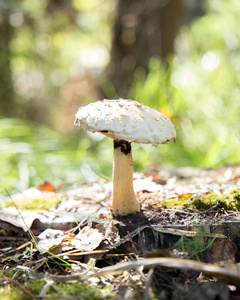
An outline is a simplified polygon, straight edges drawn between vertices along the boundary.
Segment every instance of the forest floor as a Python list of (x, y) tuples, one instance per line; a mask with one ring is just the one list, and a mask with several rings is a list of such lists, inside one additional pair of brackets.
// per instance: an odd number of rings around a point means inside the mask
[(240, 165), (207, 170), (196, 168), (172, 168), (168, 167), (143, 173), (134, 173), (134, 189), (141, 204), (141, 213), (115, 219), (110, 212), (112, 183), (101, 179), (97, 182), (82, 182), (67, 188), (55, 188), (49, 181), (15, 195), (2, 197), (0, 213), (0, 289), (1, 299), (147, 299), (240, 299), (240, 213)]

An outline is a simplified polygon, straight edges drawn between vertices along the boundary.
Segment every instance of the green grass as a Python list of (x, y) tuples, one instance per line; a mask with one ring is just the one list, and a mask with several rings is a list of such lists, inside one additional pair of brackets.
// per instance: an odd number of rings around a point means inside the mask
[(63, 136), (60, 134), (44, 125), (32, 123), (26, 120), (1, 118), (0, 122), (0, 168), (1, 166), (0, 181), (1, 193), (5, 193), (3, 189), (4, 187), (10, 192), (21, 191), (31, 186), (34, 186), (46, 180), (57, 186), (75, 183), (83, 179), (95, 179), (99, 178), (97, 174), (103, 174), (106, 176), (111, 176), (112, 160), (112, 144), (110, 140), (102, 143), (90, 138), (87, 134), (79, 133), (79, 135)]

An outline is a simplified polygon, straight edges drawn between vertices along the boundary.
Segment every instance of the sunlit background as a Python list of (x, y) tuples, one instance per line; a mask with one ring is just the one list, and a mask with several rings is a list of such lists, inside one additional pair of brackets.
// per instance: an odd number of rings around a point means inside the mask
[(202, 1), (172, 0), (160, 0), (155, 8), (156, 1), (131, 1), (132, 5), (128, 1), (102, 0), (47, 0), (43, 1), (21, 0), (4, 0), (0, 5), (0, 163), (1, 193), (4, 187), (13, 192), (20, 191), (46, 180), (60, 187), (86, 180), (99, 179), (101, 175), (111, 179), (112, 161), (112, 140), (101, 136), (82, 132), (73, 126), (74, 116), (79, 106), (104, 98), (126, 97), (137, 100), (166, 114), (175, 125), (177, 133), (177, 142), (157, 146), (133, 144), (134, 167), (135, 171), (145, 171), (166, 164), (178, 166), (197, 166), (206, 168), (239, 163), (240, 133), (239, 113), (240, 103), (240, 56), (239, 43), (240, 37), (239, 24), (240, 4), (239, 0), (214, 0)]

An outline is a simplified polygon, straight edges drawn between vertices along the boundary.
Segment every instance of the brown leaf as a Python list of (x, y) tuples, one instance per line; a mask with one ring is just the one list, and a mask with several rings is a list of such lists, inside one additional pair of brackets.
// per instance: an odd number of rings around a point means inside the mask
[(167, 182), (167, 180), (161, 176), (158, 172), (154, 172), (154, 173), (145, 174), (146, 177), (152, 177), (152, 181), (156, 183), (161, 185), (165, 185)]
[(96, 229), (99, 230), (100, 234), (101, 232), (105, 238), (106, 239), (111, 242), (116, 242), (120, 240), (119, 231), (115, 225), (114, 226), (113, 221), (109, 221), (109, 222), (101, 224), (101, 223), (96, 226)]
[(169, 250), (165, 249), (160, 249), (162, 250), (155, 251), (151, 253), (151, 254), (147, 256), (148, 258), (161, 257), (169, 257), (173, 256), (171, 252)]
[(63, 252), (61, 251), (65, 251), (73, 249), (73, 247), (71, 244), (72, 236), (73, 235), (60, 230), (49, 229), (47, 229), (41, 233), (38, 237), (39, 240), (38, 245), (38, 249), (39, 249), (44, 253), (47, 251), (51, 251), (51, 253), (57, 254)]
[(88, 226), (86, 226), (72, 239), (71, 244), (77, 249), (81, 251), (91, 251), (97, 248), (100, 244), (104, 238), (103, 234), (98, 231), (100, 230), (91, 228)]
[(162, 207), (161, 203), (159, 199), (150, 199), (149, 202), (149, 207), (150, 205), (153, 209), (158, 210), (162, 208)]
[(54, 192), (55, 190), (55, 188), (50, 182), (46, 181), (42, 184), (37, 185), (37, 189), (44, 192)]
[(232, 182), (237, 183), (240, 181), (240, 176), (236, 176), (228, 180), (228, 182)]
[(235, 260), (235, 255), (237, 251), (237, 247), (236, 246), (229, 238), (226, 238), (214, 244), (213, 245), (212, 250), (212, 254), (216, 262), (225, 261), (230, 261), (234, 262)]
[(176, 194), (178, 198), (181, 198), (190, 197), (194, 194), (190, 193), (183, 193), (181, 194)]

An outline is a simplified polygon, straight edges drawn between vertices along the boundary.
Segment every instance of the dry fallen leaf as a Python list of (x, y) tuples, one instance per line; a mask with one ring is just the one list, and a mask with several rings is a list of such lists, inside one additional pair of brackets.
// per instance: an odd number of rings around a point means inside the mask
[(170, 251), (166, 249), (161, 249), (156, 251), (155, 251), (151, 253), (146, 257), (150, 258), (163, 257), (172, 257), (173, 255), (174, 254)]
[(97, 224), (96, 229), (100, 231), (99, 232), (103, 234), (104, 238), (108, 240), (110, 242), (118, 242), (120, 240), (119, 231), (115, 225), (114, 225), (112, 220), (106, 223), (101, 224)]
[(212, 254), (216, 262), (224, 261), (228, 261), (235, 262), (235, 255), (237, 251), (237, 246), (228, 238), (226, 238), (212, 245)]
[(103, 234), (96, 229), (91, 228), (88, 226), (86, 226), (76, 235), (69, 233), (59, 230), (48, 229), (46, 230), (38, 236), (39, 241), (38, 244), (38, 248), (43, 252), (50, 251), (55, 254), (60, 253), (64, 251), (68, 251), (72, 249), (76, 249), (80, 251), (87, 251), (85, 252), (91, 251), (97, 248), (100, 244), (104, 238)]
[(97, 248), (103, 240), (104, 238), (103, 234), (96, 229), (94, 229), (88, 226), (86, 226), (72, 239), (71, 243), (74, 247), (75, 248), (81, 251), (91, 251)]
[(144, 174), (146, 178), (147, 177), (151, 177), (152, 181), (156, 183), (161, 185), (165, 185), (167, 182), (168, 181), (157, 172), (153, 172), (155, 173)]
[(39, 249), (44, 253), (48, 251), (52, 251), (50, 252), (56, 254), (63, 252), (61, 251), (65, 251), (73, 249), (73, 247), (71, 244), (72, 234), (67, 233), (61, 230), (47, 229), (41, 233), (38, 237), (39, 240), (38, 245), (38, 249)]
[(240, 176), (238, 175), (234, 177), (226, 180), (227, 182), (231, 182), (238, 183), (240, 180)]
[(190, 197), (194, 194), (192, 193), (183, 193), (181, 194), (176, 194), (178, 198), (181, 198)]
[(55, 187), (49, 182), (48, 181), (44, 181), (44, 183), (42, 184), (37, 185), (37, 189), (43, 192), (53, 192), (55, 191)]

